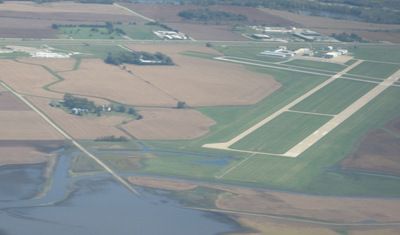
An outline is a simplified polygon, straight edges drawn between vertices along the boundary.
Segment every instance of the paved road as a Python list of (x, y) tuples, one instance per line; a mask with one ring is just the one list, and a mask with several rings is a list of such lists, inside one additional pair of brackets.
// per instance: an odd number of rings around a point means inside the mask
[(81, 145), (72, 137), (63, 130), (55, 123), (50, 119), (42, 112), (38, 109), (25, 98), (6, 84), (0, 80), (0, 84), (9, 91), (22, 101), (35, 112), (58, 132), (68, 140), (70, 140), (73, 145), (75, 146), (89, 157), (92, 159), (108, 172), (120, 183), (125, 187), (131, 192), (139, 196), (139, 192), (134, 189), (128, 182), (118, 175), (102, 161), (88, 151)]
[[(212, 143), (203, 145), (204, 148), (218, 149), (225, 150), (230, 150), (244, 152), (248, 153), (265, 154), (281, 156), (292, 157), (298, 157), (288, 154), (281, 154), (263, 153), (252, 151), (247, 151), (231, 149), (230, 147), (237, 142), (249, 135), (275, 118), (285, 112), (313, 94), (342, 76), (342, 75), (346, 73), (364, 61), (359, 60), (340, 72), (334, 75), (325, 81), (304, 94), (288, 104), (282, 108), (259, 122), (232, 139), (226, 142), (220, 143)], [(266, 66), (270, 67), (269, 65), (257, 64), (252, 63), (248, 62), (242, 62), (245, 64), (260, 66)], [(291, 70), (296, 72), (296, 69), (292, 69), (284, 68), (286, 70)], [(241, 61), (235, 61), (235, 63), (239, 63)], [(230, 61), (228, 58), (223, 60)]]

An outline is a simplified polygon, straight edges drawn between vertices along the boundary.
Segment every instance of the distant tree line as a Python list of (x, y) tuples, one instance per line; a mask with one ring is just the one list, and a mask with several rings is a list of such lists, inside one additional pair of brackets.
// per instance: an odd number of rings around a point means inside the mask
[(253, 7), (263, 7), (300, 13), (307, 13), (313, 15), (337, 18), (346, 19), (350, 19), (375, 23), (396, 24), (400, 24), (400, 16), (399, 12), (400, 8), (400, 0), (333, 0), (319, 0), (315, 1), (303, 0), (181, 0), (180, 4), (193, 4), (202, 6), (219, 5), (229, 5)]
[(365, 42), (365, 40), (363, 40), (363, 38), (358, 35), (353, 33), (349, 34), (350, 33), (342, 32), (344, 33), (336, 34), (334, 32), (331, 36), (336, 39), (343, 42)]
[(118, 65), (125, 63), (127, 64), (148, 65), (174, 65), (174, 63), (170, 57), (160, 52), (152, 53), (140, 51), (131, 51), (133, 52), (123, 51), (125, 52), (113, 53), (109, 53), (107, 57), (105, 58), (104, 62), (109, 64)]
[(192, 9), (181, 11), (177, 15), (187, 20), (206, 22), (212, 21), (215, 22), (239, 21), (247, 21), (247, 16), (239, 14), (222, 11), (211, 10), (207, 8), (204, 8), (200, 9)]

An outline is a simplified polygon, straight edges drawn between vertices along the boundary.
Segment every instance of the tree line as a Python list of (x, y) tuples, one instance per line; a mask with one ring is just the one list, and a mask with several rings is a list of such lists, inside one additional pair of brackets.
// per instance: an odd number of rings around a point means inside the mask
[(104, 62), (109, 64), (118, 65), (126, 63), (126, 64), (149, 65), (174, 65), (174, 63), (172, 59), (168, 56), (160, 52), (152, 53), (141, 51), (133, 51), (129, 52), (127, 51), (123, 51), (125, 52), (112, 53), (108, 53), (108, 55), (105, 59)]
[(336, 39), (343, 42), (365, 42), (365, 40), (361, 37), (358, 35), (353, 33), (349, 34), (349, 33), (344, 32), (342, 33), (338, 33), (340, 34), (333, 33), (331, 36)]
[(297, 13), (307, 13), (313, 15), (345, 19), (349, 19), (369, 22), (373, 23), (396, 24), (400, 24), (400, 16), (399, 12), (400, 8), (400, 0), (394, 0), (325, 0), (312, 1), (306, 0), (181, 0), (179, 4), (193, 4), (202, 6), (219, 5), (229, 5), (253, 7), (262, 7), (289, 11)]
[(211, 10), (207, 8), (203, 8), (201, 9), (194, 9), (184, 10), (179, 12), (178, 15), (179, 16), (187, 20), (206, 22), (212, 21), (216, 22), (239, 21), (247, 21), (247, 16), (240, 14), (239, 14), (228, 12), (223, 11)]

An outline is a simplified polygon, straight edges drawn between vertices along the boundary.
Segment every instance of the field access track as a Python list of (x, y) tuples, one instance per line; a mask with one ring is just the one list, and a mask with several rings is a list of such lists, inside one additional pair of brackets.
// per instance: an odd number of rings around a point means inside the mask
[[(363, 63), (361, 59), (347, 67), (345, 69), (331, 77), (277, 111), (246, 130), (230, 140), (226, 142), (218, 143), (211, 143), (203, 145), (204, 148), (218, 149), (223, 150), (255, 154), (259, 154), (275, 156), (290, 157), (297, 157), (335, 128), (381, 93), (387, 88), (395, 84), (400, 76), (400, 69), (391, 76), (378, 84), (339, 113), (335, 115), (328, 121), (310, 135), (299, 142), (291, 148), (286, 153), (266, 152), (254, 150), (235, 149), (230, 146), (232, 146), (273, 120), (285, 112), (297, 112), (318, 115), (328, 115), (321, 113), (304, 112), (298, 111), (291, 111), (290, 109), (335, 81), (362, 63)], [(284, 68), (279, 68), (279, 66), (268, 65), (243, 61), (238, 58), (233, 59), (221, 57), (218, 57), (214, 59), (235, 63), (277, 69), (290, 70), (296, 72), (303, 72), (308, 73), (305, 71), (296, 69)], [(314, 75), (315, 72), (307, 72)], [(262, 136), (258, 135), (259, 139)], [(244, 146), (238, 145), (242, 148)]]

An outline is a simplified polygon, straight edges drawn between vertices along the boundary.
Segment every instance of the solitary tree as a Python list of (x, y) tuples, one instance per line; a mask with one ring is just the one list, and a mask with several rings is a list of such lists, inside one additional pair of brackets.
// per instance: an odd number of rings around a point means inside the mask
[(176, 107), (178, 109), (182, 109), (186, 108), (187, 105), (186, 104), (184, 101), (178, 101)]

